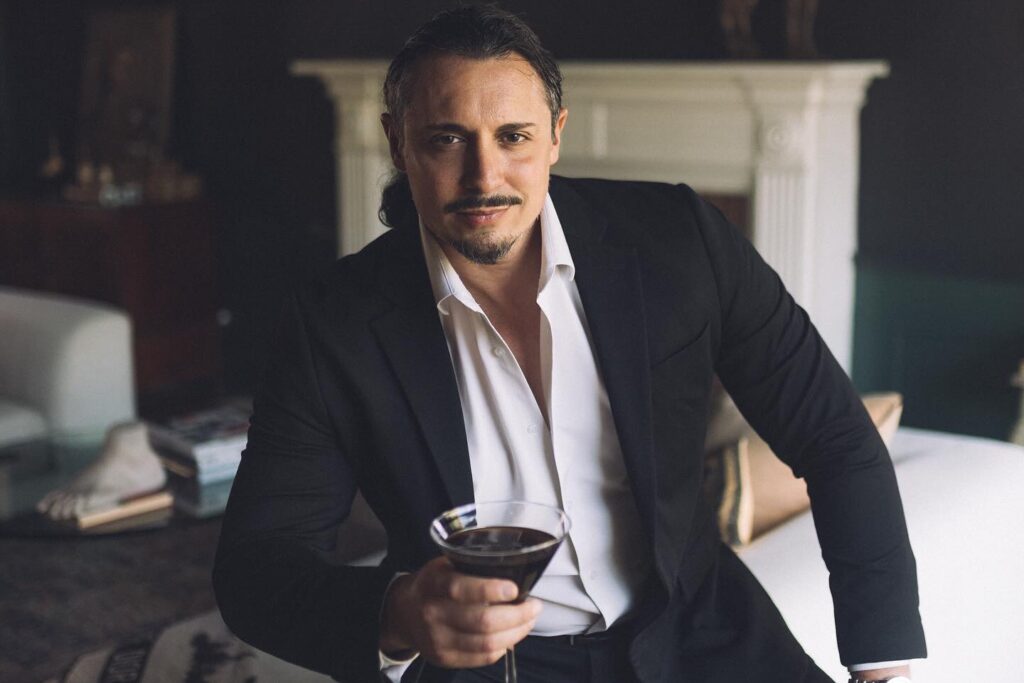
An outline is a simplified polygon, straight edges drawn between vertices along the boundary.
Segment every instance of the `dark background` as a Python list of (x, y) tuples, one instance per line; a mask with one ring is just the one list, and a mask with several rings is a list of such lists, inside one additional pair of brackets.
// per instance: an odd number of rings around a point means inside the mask
[[(906, 424), (1006, 437), (1017, 403), (1007, 379), (1024, 353), (1024, 1), (957, 2), (950, 0), (821, 0), (816, 37), (823, 56), (839, 59), (886, 59), (892, 74), (871, 87), (863, 114), (854, 378), (861, 389), (899, 389), (907, 395)], [(289, 62), (300, 57), (391, 57), (417, 25), (452, 2), (305, 0), (294, 2), (182, 0), (170, 4), (179, 9), (174, 122), (169, 153), (205, 179), (208, 194), (223, 210), (216, 240), (223, 303), (234, 314), (224, 338), (227, 389), (248, 392), (255, 382), (276, 300), (290, 284), (335, 257), (333, 112), (317, 81), (288, 75)], [(90, 8), (158, 3), (73, 0), (0, 0), (0, 192), (17, 195), (29, 190), (51, 133), (57, 134), (66, 153), (73, 149), (86, 13)], [(502, 5), (524, 16), (559, 59), (725, 59), (714, 3), (706, 0), (661, 0), (644, 3), (525, 0)], [(768, 58), (780, 58), (781, 0), (763, 0), (755, 21)]]

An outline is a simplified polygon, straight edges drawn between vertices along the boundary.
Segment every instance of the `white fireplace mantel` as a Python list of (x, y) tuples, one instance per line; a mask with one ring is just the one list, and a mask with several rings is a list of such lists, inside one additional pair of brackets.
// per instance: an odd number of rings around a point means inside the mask
[[(700, 191), (750, 196), (752, 203), (752, 234), (755, 245), (810, 314), (840, 362), (849, 370), (852, 336), (860, 111), (870, 81), (889, 74), (885, 62), (722, 63), (563, 62), (565, 104), (570, 111), (557, 172), (563, 175), (685, 182)], [(381, 187), (392, 171), (385, 138), (379, 124), (382, 84), (387, 62), (361, 60), (304, 60), (293, 63), (293, 74), (320, 78), (335, 106), (339, 249), (343, 255), (357, 250), (384, 230), (377, 216)]]

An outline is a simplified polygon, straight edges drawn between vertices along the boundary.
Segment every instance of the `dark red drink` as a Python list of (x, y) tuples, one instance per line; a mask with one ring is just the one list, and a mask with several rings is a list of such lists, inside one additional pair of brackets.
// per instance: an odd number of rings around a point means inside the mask
[(516, 602), (522, 602), (546, 568), (560, 544), (554, 535), (536, 529), (508, 526), (476, 527), (459, 531), (448, 537), (447, 541), (450, 547), (443, 550), (458, 571), (477, 576), (508, 579), (516, 583), (520, 591)]

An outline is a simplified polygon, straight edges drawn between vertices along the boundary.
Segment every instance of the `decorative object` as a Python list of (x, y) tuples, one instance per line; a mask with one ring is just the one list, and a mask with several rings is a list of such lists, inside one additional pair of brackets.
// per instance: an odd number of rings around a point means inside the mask
[[(730, 56), (735, 58), (748, 59), (761, 57), (762, 51), (754, 35), (752, 17), (761, 0), (720, 0), (720, 8), (719, 18), (725, 37), (727, 50)], [(809, 59), (817, 57), (818, 53), (814, 39), (814, 28), (818, 5), (818, 0), (785, 0), (784, 34), (785, 56), (794, 59)]]
[(40, 166), (38, 174), (41, 179), (48, 181), (58, 178), (64, 171), (66, 167), (66, 162), (61, 153), (59, 142), (55, 133), (51, 133), (48, 142), (48, 156)]
[[(229, 631), (218, 612), (214, 611), (167, 626), (154, 635), (140, 633), (138, 637), (79, 657), (60, 680), (64, 683), (102, 683), (115, 680), (139, 683), (188, 683), (202, 681), (208, 683), (256, 683), (282, 681), (293, 683), (329, 683), (332, 678), (285, 662), (245, 644)], [(46, 683), (59, 683), (56, 678)]]
[(95, 10), (88, 18), (85, 54), (79, 117), (78, 161), (112, 166), (119, 181), (140, 180), (145, 177), (151, 164), (162, 159), (170, 127), (174, 64), (175, 13), (173, 7), (158, 7)]
[(170, 129), (173, 94), (175, 31), (175, 11), (171, 6), (158, 6), (130, 9), (101, 9), (89, 14), (79, 112), (76, 179), (62, 191), (65, 200), (113, 206), (137, 205), (145, 201), (164, 202), (194, 200), (202, 193), (202, 182), (197, 176), (183, 173), (179, 165), (166, 159), (166, 147)]
[[(805, 481), (794, 476), (792, 471), (749, 426), (743, 423), (731, 442), (722, 444), (717, 437), (713, 449), (708, 451), (705, 491), (718, 513), (719, 528), (724, 541), (735, 547), (743, 546), (791, 518), (807, 510), (810, 504)], [(862, 400), (883, 441), (888, 445), (896, 432), (903, 409), (902, 395), (893, 392), (865, 395)], [(712, 418), (710, 426), (735, 423), (742, 419), (733, 403), (727, 400), (722, 407), (721, 414)]]
[(113, 424), (107, 432), (103, 447), (94, 461), (71, 481), (49, 492), (36, 506), (37, 511), (54, 520), (72, 523), (83, 529), (170, 507), (173, 500), (168, 493), (161, 491), (167, 480), (159, 459), (148, 443), (146, 425), (138, 420)]

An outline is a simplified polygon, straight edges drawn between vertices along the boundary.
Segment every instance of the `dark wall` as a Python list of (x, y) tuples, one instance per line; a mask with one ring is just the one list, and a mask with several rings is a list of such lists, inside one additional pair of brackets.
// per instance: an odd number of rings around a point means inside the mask
[(0, 186), (7, 185), (12, 182), (14, 167), (12, 162), (14, 151), (14, 124), (12, 119), (13, 113), (11, 108), (9, 74), (9, 55), (8, 40), (6, 28), (8, 23), (8, 9), (6, 5), (0, 4)]
[(860, 215), (860, 254), (866, 262), (895, 264), (937, 274), (1019, 281), (1024, 279), (1024, 120), (1024, 3), (1017, 0), (991, 0), (981, 3), (914, 0), (905, 44), (892, 58), (892, 75), (874, 87), (862, 118), (863, 140)]
[[(236, 0), (179, 0), (178, 75), (172, 154), (204, 177), (210, 194), (225, 213), (218, 236), (220, 275), (226, 303), (235, 316), (226, 338), (229, 387), (251, 387), (274, 302), (293, 280), (334, 257), (334, 192), (331, 108), (316, 81), (290, 77), (287, 64), (297, 57), (389, 57), (417, 24), (453, 2), (443, 0), (415, 3), (392, 0), (310, 0), (268, 3)], [(968, 3), (949, 0), (865, 0), (855, 3), (820, 0), (818, 41), (824, 55), (837, 58), (884, 58), (892, 64), (892, 76), (873, 85), (863, 116), (860, 215), (860, 264), (954, 278), (1024, 282), (1024, 92), (1024, 3), (1014, 0)], [(72, 148), (84, 18), (88, 8), (119, 3), (80, 0), (0, 0), (0, 154), (0, 180), (10, 189), (24, 184), (41, 158), (51, 130)], [(711, 1), (658, 0), (641, 4), (574, 0), (522, 0), (503, 4), (526, 17), (559, 59), (719, 59), (724, 52)], [(763, 38), (779, 27), (782, 0), (764, 0), (755, 20)], [(780, 41), (766, 38), (767, 57), (779, 56)]]
[(874, 86), (862, 117), (863, 140), (860, 197), (858, 270), (853, 377), (861, 390), (899, 390), (906, 396), (905, 425), (1006, 439), (1018, 410), (1021, 393), (1010, 386), (1010, 376), (1024, 357), (1024, 157), (1024, 4), (1017, 0), (993, 0), (982, 3), (910, 1), (905, 43), (891, 55), (892, 75)]

